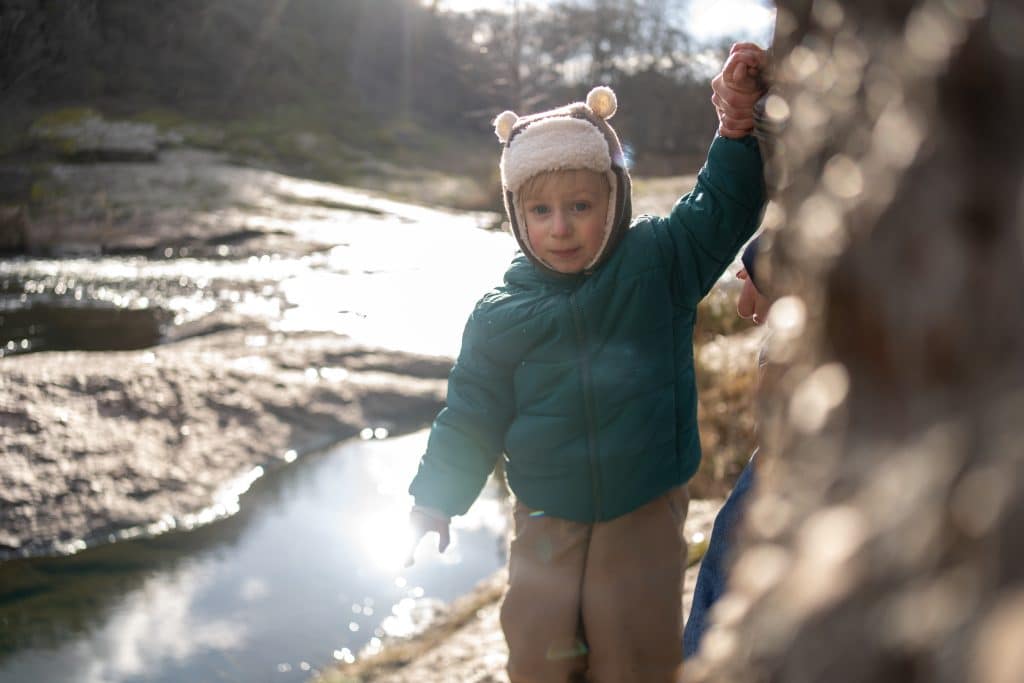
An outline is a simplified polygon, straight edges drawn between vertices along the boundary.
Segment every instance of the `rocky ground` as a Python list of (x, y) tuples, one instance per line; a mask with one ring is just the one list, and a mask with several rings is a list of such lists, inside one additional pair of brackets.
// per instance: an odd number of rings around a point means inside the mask
[[(394, 432), (424, 426), (441, 407), (450, 359), (360, 347), (341, 333), (275, 332), (273, 314), (236, 313), (222, 295), (228, 286), (237, 300), (277, 286), (280, 274), (254, 266), (254, 280), (200, 282), (174, 274), (142, 282), (136, 268), (173, 267), (175, 258), (212, 264), (267, 262), (324, 253), (339, 244), (341, 226), (371, 234), (380, 226), (450, 225), (457, 220), (468, 229), (495, 219), (495, 214), (458, 213), (395, 201), (371, 192), (300, 179), (234, 163), (224, 153), (181, 146), (181, 138), (155, 138), (147, 127), (89, 119), (90, 123), (32, 133), (60, 143), (61, 154), (49, 161), (0, 161), (0, 247), (36, 258), (31, 275), (19, 275), (17, 262), (0, 263), (3, 299), (0, 326), (28, 337), (35, 321), (60, 339), (46, 348), (93, 349), (10, 355), (11, 345), (0, 351), (0, 560), (25, 555), (72, 552), (89, 543), (198, 523), (229, 512), (233, 498), (258, 467), (273, 467), (371, 427)], [(139, 259), (111, 264), (135, 275), (62, 275), (66, 260), (113, 255)], [(211, 311), (194, 316), (174, 306), (195, 306), (196, 300), (211, 303)]]
[[(503, 570), (484, 581), (470, 594), (458, 600), (424, 632), (409, 640), (397, 640), (386, 644), (380, 653), (321, 674), (315, 683), (507, 683), (508, 679), (505, 670), (507, 651), (498, 620), (500, 601), (507, 577)], [(717, 500), (691, 500), (685, 532), (691, 543), (691, 566), (685, 578), (684, 614), (689, 612), (693, 589), (699, 568), (699, 559), (721, 501)]]
[(256, 466), (273, 467), (372, 427), (396, 433), (426, 424), (441, 406), (450, 360), (362, 348), (334, 335), (277, 335), (236, 330), (200, 337), (139, 352), (55, 352), (0, 359), (0, 547), (0, 558), (26, 554), (65, 552), (80, 547), (82, 539), (97, 541), (155, 523), (160, 525), (196, 524), (196, 516), (229, 513), (231, 484), (249, 475)]

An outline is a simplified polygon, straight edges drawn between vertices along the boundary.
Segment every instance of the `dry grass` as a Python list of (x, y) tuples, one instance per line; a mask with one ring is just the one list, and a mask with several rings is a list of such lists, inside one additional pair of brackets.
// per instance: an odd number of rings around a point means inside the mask
[(726, 496), (756, 445), (757, 404), (757, 355), (761, 340), (761, 330), (757, 329), (738, 334), (717, 337), (696, 347), (696, 370), (699, 398), (698, 419), (704, 458), (699, 471), (690, 482), (691, 495), (695, 498), (716, 498)]
[(454, 601), (445, 615), (430, 623), (429, 628), (409, 639), (398, 639), (387, 642), (378, 654), (360, 658), (352, 664), (341, 664), (336, 668), (326, 671), (315, 679), (315, 683), (367, 683), (405, 666), (447, 641), (451, 635), (474, 620), (479, 610), (498, 601), (504, 592), (507, 579), (504, 571), (497, 573), (476, 586), (472, 592)]

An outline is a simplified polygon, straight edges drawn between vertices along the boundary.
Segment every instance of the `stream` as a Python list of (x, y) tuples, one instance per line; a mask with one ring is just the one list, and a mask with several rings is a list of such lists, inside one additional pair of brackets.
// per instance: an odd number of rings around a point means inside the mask
[[(398, 438), (357, 440), (302, 459), (257, 481), (243, 497), (239, 514), (194, 531), (105, 545), (70, 557), (12, 561), (0, 567), (0, 682), (87, 683), (201, 681), (304, 681), (321, 668), (379, 648), (383, 638), (410, 636), (443, 604), (464, 593), (504, 564), (506, 517), (497, 486), (490, 483), (467, 516), (455, 519), (452, 545), (442, 556), (425, 540), (411, 569), (403, 568), (408, 546), (405, 520), (410, 501), (405, 491), (426, 442), (426, 430)], [(25, 590), (9, 591), (21, 583)]]

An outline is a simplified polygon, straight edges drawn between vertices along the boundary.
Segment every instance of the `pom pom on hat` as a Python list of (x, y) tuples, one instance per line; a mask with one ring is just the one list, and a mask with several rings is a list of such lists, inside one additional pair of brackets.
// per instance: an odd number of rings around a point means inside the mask
[(514, 125), (518, 120), (518, 115), (511, 111), (504, 111), (495, 118), (494, 122), (495, 132), (497, 136), (502, 143), (506, 143), (510, 136)]
[(610, 119), (615, 113), (617, 109), (617, 99), (615, 94), (608, 86), (597, 86), (588, 93), (586, 101), (587, 106), (598, 116), (603, 119)]

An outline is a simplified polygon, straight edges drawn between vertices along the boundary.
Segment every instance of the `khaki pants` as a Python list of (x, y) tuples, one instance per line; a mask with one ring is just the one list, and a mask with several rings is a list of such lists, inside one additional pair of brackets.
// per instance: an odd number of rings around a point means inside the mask
[(607, 522), (587, 524), (546, 516), (517, 503), (515, 507), (515, 535), (510, 548), (508, 588), (501, 608), (501, 623), (509, 648), (508, 672), (511, 683), (538, 683), (580, 681), (595, 683), (673, 683), (681, 671), (682, 593), (686, 562), (686, 548), (683, 527), (690, 497), (684, 485), (623, 516)]

